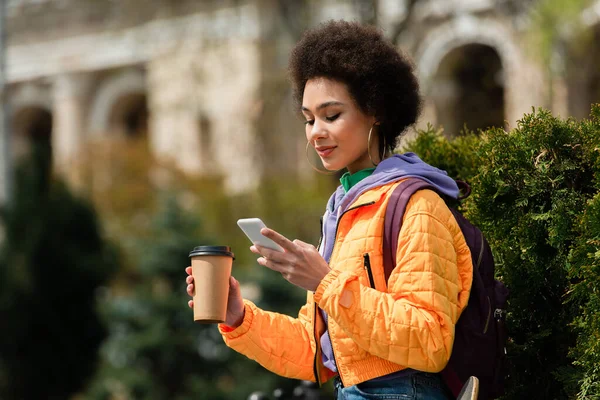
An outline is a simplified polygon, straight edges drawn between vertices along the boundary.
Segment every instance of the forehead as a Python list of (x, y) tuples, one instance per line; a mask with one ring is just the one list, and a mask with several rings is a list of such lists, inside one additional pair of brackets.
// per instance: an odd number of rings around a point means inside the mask
[(326, 78), (315, 78), (308, 80), (305, 86), (303, 97), (303, 107), (312, 108), (317, 106), (322, 103), (329, 101), (337, 101), (347, 104), (352, 103), (352, 99), (345, 84), (341, 82)]

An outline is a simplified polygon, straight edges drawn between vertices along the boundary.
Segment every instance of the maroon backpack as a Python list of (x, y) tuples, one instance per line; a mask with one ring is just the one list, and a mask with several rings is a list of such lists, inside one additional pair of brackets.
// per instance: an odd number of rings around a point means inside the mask
[[(473, 281), (468, 305), (463, 311), (455, 327), (455, 338), (452, 352), (449, 362), (441, 374), (445, 382), (456, 397), (471, 375), (476, 376), (480, 381), (479, 399), (492, 399), (504, 394), (504, 383), (507, 333), (505, 325), (507, 293), (505, 285), (494, 278), (495, 267), (492, 252), (481, 231), (473, 225), (454, 208), (449, 207), (464, 235), (467, 244), (471, 252), (473, 264)], [(387, 281), (396, 264), (396, 251), (398, 244), (398, 238), (407, 204), (411, 196), (419, 190), (428, 189), (439, 193), (434, 186), (423, 180), (410, 177), (395, 188), (390, 198), (385, 214), (383, 248), (385, 277)], [(464, 197), (470, 195), (470, 188), (464, 182), (456, 182), (468, 191)]]

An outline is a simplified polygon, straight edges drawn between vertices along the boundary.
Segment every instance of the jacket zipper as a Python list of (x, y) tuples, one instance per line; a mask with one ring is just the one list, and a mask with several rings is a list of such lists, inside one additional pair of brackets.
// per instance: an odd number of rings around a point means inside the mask
[(319, 379), (317, 359), (318, 357), (318, 348), (319, 344), (317, 336), (317, 319), (318, 307), (315, 301), (314, 307), (313, 330), (314, 337), (315, 341), (315, 353), (314, 357), (313, 370), (315, 377), (316, 382), (320, 388), (320, 381)]
[(375, 284), (370, 262), (370, 258), (369, 253), (365, 253), (363, 256), (364, 260), (364, 267), (367, 272), (371, 288), (375, 288)]
[[(338, 217), (334, 237), (334, 241), (331, 255), (332, 257), (334, 251), (336, 242), (337, 234), (342, 217), (347, 213), (358, 208), (375, 204), (375, 200), (370, 202), (361, 204), (350, 208), (345, 211)], [(342, 384), (345, 388), (345, 386), (335, 354), (333, 337), (332, 339), (329, 331), (332, 348), (332, 351), (334, 362), (338, 370), (339, 377)], [(328, 332), (329, 330), (329, 326), (327, 326)], [(316, 360), (315, 363), (316, 366)], [(315, 322), (316, 324), (316, 319)], [(317, 379), (318, 381), (318, 376)]]
[[(315, 352), (313, 364), (313, 371), (315, 378), (316, 382), (320, 387), (320, 383), (318, 371), (318, 352), (317, 350), (319, 345), (317, 331), (317, 322), (318, 306), (315, 302), (313, 324), (314, 331), (313, 333), (315, 341)], [(324, 219), (322, 216), (320, 219), (320, 235), (318, 247), (319, 252), (321, 252), (321, 246), (325, 244), (323, 243), (324, 239)]]
[(317, 248), (320, 252), (323, 239), (324, 235), (323, 234), (323, 217), (321, 217), (320, 220), (320, 236)]

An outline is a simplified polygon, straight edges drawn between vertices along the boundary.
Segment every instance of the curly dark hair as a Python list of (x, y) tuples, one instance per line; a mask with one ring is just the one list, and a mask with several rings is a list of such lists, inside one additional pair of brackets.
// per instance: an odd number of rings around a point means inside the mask
[[(399, 138), (408, 126), (414, 124), (421, 110), (421, 100), (418, 81), (413, 71), (413, 64), (409, 59), (398, 51), (395, 47), (377, 28), (346, 21), (328, 21), (313, 29), (306, 32), (292, 50), (289, 62), (289, 71), (294, 93), (294, 99), (299, 108), (302, 102), (305, 86), (308, 80), (319, 77), (329, 78), (346, 84), (350, 94), (364, 113), (375, 116), (380, 123), (379, 136), (385, 139), (386, 151), (393, 151)], [(384, 142), (380, 139), (380, 148)]]

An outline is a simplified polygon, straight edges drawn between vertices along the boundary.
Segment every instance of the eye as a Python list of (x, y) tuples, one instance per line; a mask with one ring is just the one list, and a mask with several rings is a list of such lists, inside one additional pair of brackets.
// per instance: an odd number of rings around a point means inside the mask
[(314, 120), (307, 120), (303, 123), (306, 125), (312, 125), (310, 126), (314, 125)]
[(338, 113), (332, 116), (328, 117), (326, 117), (326, 119), (327, 121), (332, 122), (336, 120), (340, 115), (340, 113)]

